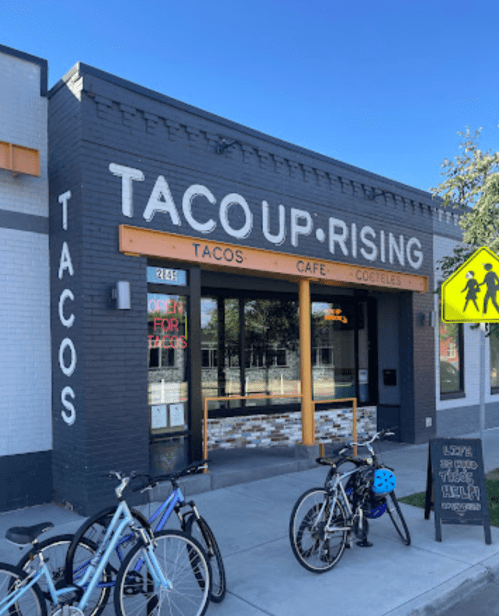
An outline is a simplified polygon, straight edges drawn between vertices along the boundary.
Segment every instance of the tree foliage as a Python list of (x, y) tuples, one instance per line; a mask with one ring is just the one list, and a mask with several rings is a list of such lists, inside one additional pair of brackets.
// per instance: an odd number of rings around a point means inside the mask
[(435, 188), (430, 189), (433, 194), (442, 198), (442, 205), (457, 208), (460, 214), (459, 225), (463, 232), (463, 241), (454, 248), (453, 255), (447, 255), (437, 264), (446, 279), (479, 248), (485, 246), (499, 254), (499, 152), (482, 151), (479, 146), (481, 128), (472, 133), (468, 126), (465, 132), (457, 132), (464, 139), (459, 147), (464, 151), (453, 160), (445, 159), (442, 164), (443, 171), (441, 175), (447, 179)]

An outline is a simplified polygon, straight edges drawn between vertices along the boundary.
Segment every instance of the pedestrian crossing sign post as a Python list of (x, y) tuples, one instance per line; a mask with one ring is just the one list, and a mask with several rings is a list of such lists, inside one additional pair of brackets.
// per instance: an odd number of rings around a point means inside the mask
[(499, 322), (499, 256), (486, 247), (481, 247), (455, 272), (442, 284), (442, 294), (441, 311), (442, 321), (452, 323), (490, 323)]

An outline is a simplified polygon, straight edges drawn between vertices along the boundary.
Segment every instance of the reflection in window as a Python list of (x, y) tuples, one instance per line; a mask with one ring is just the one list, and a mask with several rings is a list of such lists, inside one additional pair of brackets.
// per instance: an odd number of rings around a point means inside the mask
[[(298, 307), (297, 301), (243, 298), (203, 297), (202, 302), (202, 380), (204, 397), (220, 396), (257, 395), (271, 396), (299, 394), (300, 384)], [(220, 403), (209, 408), (253, 406), (273, 404), (288, 404), (295, 400), (274, 398), (242, 402), (238, 400)], [(223, 357), (223, 361), (217, 362), (218, 357)]]
[[(312, 302), (312, 357), (313, 395), (315, 400), (324, 400), (357, 397), (360, 404), (369, 400), (368, 378), (368, 346), (366, 308), (365, 302), (355, 303), (344, 299), (333, 302)], [(356, 336), (358, 348), (358, 364), (359, 374), (357, 380), (355, 357)], [(356, 384), (358, 379), (359, 386), (358, 391)]]
[(499, 393), (499, 324), (495, 323), (489, 325), (490, 329), (489, 343), (490, 345), (490, 368), (491, 388), (496, 391), (493, 393)]
[(462, 392), (464, 390), (463, 383), (463, 333), (461, 324), (440, 322), (439, 334), (440, 374), (440, 390), (441, 394)]

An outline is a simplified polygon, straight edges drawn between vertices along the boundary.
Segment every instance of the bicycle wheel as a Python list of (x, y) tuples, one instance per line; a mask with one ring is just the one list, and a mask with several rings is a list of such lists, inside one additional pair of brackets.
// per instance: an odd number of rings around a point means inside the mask
[(185, 525), (185, 531), (199, 542), (205, 551), (210, 561), (212, 577), (212, 588), (210, 596), (211, 601), (218, 603), (222, 601), (226, 592), (226, 578), (224, 566), (221, 553), (213, 533), (206, 521), (201, 517), (197, 518), (193, 512), (188, 518)]
[[(312, 488), (303, 494), (296, 503), (291, 514), (289, 529), (290, 541), (293, 552), (299, 563), (308, 570), (315, 573), (323, 573), (333, 568), (342, 556), (347, 543), (349, 530), (347, 526), (347, 518), (343, 506), (337, 499), (331, 516), (331, 495), (325, 488)], [(329, 526), (332, 530), (325, 530), (330, 517)]]
[[(66, 583), (69, 584), (73, 582), (72, 574), (75, 569), (75, 553), (83, 539), (87, 539), (96, 546), (100, 545), (116, 511), (117, 507), (113, 505), (96, 513), (85, 521), (76, 532), (67, 551), (66, 564)], [(115, 579), (125, 554), (136, 541), (135, 534), (126, 532), (111, 558), (107, 566), (107, 571)], [(139, 512), (132, 509), (131, 512), (135, 519), (140, 525), (148, 527), (148, 523), (145, 517)]]
[[(41, 550), (57, 590), (66, 587), (65, 570), (66, 554), (74, 536), (69, 534), (51, 537), (45, 540), (24, 555), (17, 565), (20, 569), (25, 570), (30, 566), (32, 554)], [(87, 605), (83, 611), (86, 616), (99, 616), (106, 606), (110, 593), (111, 572), (106, 567), (103, 572), (101, 581), (92, 594)], [(94, 543), (83, 537), (78, 544), (73, 560), (74, 564), (73, 579), (76, 584), (82, 577), (91, 559), (98, 548)], [(74, 605), (78, 603), (79, 597), (75, 591), (71, 591), (61, 597), (61, 603), (69, 602)], [(43, 595), (48, 603), (52, 601), (48, 588), (46, 580), (42, 577), (38, 583)]]
[(409, 546), (411, 543), (411, 537), (404, 517), (397, 499), (395, 493), (392, 492), (387, 495), (387, 510), (394, 526), (405, 545)]
[(139, 541), (126, 556), (117, 577), (114, 594), (115, 612), (117, 616), (147, 616), (154, 612), (155, 616), (165, 615), (172, 616), (203, 616), (208, 606), (211, 587), (211, 568), (204, 551), (197, 541), (180, 530), (159, 531), (155, 536), (156, 546), (154, 550), (155, 559), (164, 576), (172, 585), (171, 589), (165, 589), (155, 582), (153, 574), (145, 561), (146, 549), (143, 540)]
[[(47, 611), (44, 597), (38, 585), (35, 584), (16, 599), (16, 601), (8, 610), (9, 616), (47, 616)], [(28, 576), (22, 569), (5, 563), (0, 563), (0, 601), (4, 600), (8, 594), (22, 592)]]

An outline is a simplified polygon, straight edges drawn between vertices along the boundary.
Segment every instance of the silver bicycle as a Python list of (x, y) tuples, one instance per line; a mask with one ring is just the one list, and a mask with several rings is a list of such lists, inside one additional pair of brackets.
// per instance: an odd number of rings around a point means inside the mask
[[(387, 511), (403, 543), (410, 545), (410, 533), (393, 490), (394, 480), (391, 470), (380, 462), (372, 446), (373, 442), (393, 433), (389, 431), (382, 431), (377, 433), (369, 440), (362, 443), (350, 443), (345, 446), (332, 458), (317, 458), (317, 463), (330, 467), (324, 487), (313, 488), (307, 491), (299, 498), (294, 507), (290, 518), (289, 533), (292, 550), (299, 563), (308, 570), (315, 573), (323, 573), (333, 568), (339, 561), (346, 547), (351, 547), (355, 536), (358, 540), (357, 545), (364, 547), (371, 547), (368, 539), (369, 519), (376, 519)], [(354, 445), (367, 448), (369, 454), (364, 458), (350, 455)], [(340, 466), (353, 463), (354, 468), (345, 472), (340, 472)]]

